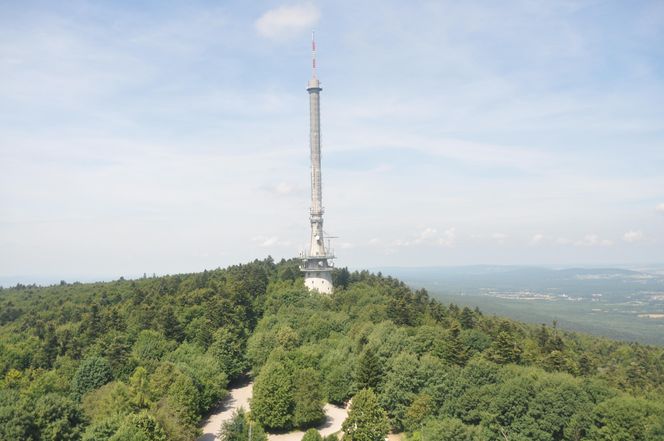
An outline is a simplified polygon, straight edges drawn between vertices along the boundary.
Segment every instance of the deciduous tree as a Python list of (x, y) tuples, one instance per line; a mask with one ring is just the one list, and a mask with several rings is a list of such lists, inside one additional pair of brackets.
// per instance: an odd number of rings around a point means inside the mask
[(267, 437), (261, 425), (248, 419), (246, 414), (242, 408), (238, 408), (233, 415), (231, 419), (223, 423), (218, 435), (221, 441), (267, 441)]
[(321, 435), (316, 429), (312, 428), (306, 431), (302, 438), (302, 441), (323, 441), (323, 437)]
[(112, 380), (112, 372), (108, 361), (104, 358), (95, 356), (84, 359), (76, 372), (72, 384), (73, 391), (79, 398), (87, 392), (95, 389), (107, 383)]
[(38, 439), (42, 441), (73, 441), (79, 439), (83, 430), (83, 426), (85, 419), (78, 405), (73, 401), (63, 396), (56, 394), (47, 394), (39, 399), (35, 404), (34, 411), (34, 421), (37, 427), (39, 434)]
[(323, 397), (321, 389), (321, 382), (319, 374), (313, 368), (305, 368), (296, 373), (294, 384), (294, 400), (295, 406), (293, 420), (295, 425), (302, 428), (311, 427), (321, 423), (325, 418), (325, 414), (323, 408)]
[(292, 389), (292, 380), (290, 375), (283, 364), (279, 362), (268, 362), (261, 370), (255, 382), (253, 390), (253, 397), (251, 401), (251, 406), (252, 414), (260, 424), (269, 429), (287, 429), (293, 426), (293, 415), (294, 403)]
[(386, 412), (382, 409), (378, 403), (377, 397), (371, 389), (363, 389), (354, 396), (351, 403), (349, 413), (347, 418), (342, 425), (342, 429), (344, 433), (343, 441), (383, 441), (389, 430), (389, 425)]

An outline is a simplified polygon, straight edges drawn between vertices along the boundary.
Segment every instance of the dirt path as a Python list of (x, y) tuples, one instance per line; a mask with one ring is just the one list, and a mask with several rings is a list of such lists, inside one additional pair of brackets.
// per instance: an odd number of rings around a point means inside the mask
[[(203, 435), (198, 438), (197, 441), (217, 441), (218, 439), (216, 435), (219, 431), (223, 422), (230, 419), (233, 413), (237, 408), (242, 407), (246, 410), (249, 410), (249, 400), (252, 395), (253, 383), (249, 384), (229, 391), (229, 395), (224, 401), (202, 424)], [(329, 404), (324, 407), (326, 416), (326, 420), (322, 425), (317, 428), (323, 436), (340, 431), (343, 422), (347, 416), (347, 409)], [(269, 434), (269, 441), (300, 441), (304, 434), (302, 431), (295, 431), (283, 434)]]
[[(326, 421), (320, 426), (316, 429), (324, 436), (340, 431), (343, 422), (347, 416), (347, 409), (329, 404), (326, 404), (324, 408), (326, 416)], [(269, 441), (300, 441), (304, 435), (304, 431), (293, 431), (285, 434), (271, 434), (267, 437)]]
[(203, 422), (203, 435), (198, 438), (197, 441), (215, 441), (218, 439), (216, 435), (219, 431), (223, 422), (230, 419), (234, 411), (240, 407), (249, 410), (249, 400), (252, 395), (253, 382), (246, 385), (229, 391), (229, 395), (218, 408), (214, 410), (212, 414)]

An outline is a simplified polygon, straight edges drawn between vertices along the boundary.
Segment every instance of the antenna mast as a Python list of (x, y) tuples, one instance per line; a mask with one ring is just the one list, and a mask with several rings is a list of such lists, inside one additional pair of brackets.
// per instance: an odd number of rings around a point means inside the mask
[(312, 74), (313, 78), (316, 78), (316, 48), (315, 37), (315, 33), (312, 29)]

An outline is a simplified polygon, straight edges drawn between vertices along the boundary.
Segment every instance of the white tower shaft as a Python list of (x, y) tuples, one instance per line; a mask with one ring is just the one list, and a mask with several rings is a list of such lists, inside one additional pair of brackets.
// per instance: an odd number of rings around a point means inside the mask
[(311, 228), (311, 238), (309, 256), (326, 256), (324, 243), (323, 226), (322, 189), (321, 162), (320, 125), (320, 85), (317, 79), (313, 78), (309, 83), (308, 91), (310, 98), (310, 147), (311, 169), (311, 208), (310, 212)]
[(325, 245), (323, 226), (322, 185), (321, 168), (320, 105), (320, 83), (316, 75), (315, 41), (312, 34), (312, 65), (313, 73), (308, 85), (310, 112), (310, 146), (311, 168), (311, 207), (310, 211), (311, 233), (309, 250), (303, 257), (303, 264), (301, 268), (305, 275), (305, 285), (311, 290), (316, 290), (322, 293), (332, 293), (333, 289), (332, 278), (332, 267), (329, 260), (333, 259), (332, 254), (328, 255)]

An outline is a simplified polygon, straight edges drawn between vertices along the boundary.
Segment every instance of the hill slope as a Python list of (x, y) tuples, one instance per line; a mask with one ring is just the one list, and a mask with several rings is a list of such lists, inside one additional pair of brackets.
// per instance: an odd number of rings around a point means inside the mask
[(66, 284), (44, 288), (20, 286), (0, 292), (0, 439), (194, 440), (199, 419), (224, 396), (226, 385), (250, 371), (256, 379), (252, 419), (272, 431), (316, 425), (323, 402), (343, 403), (365, 387), (373, 389), (394, 430), (405, 430), (414, 439), (550, 440), (605, 439), (664, 439), (664, 409), (659, 398), (664, 390), (664, 349), (624, 343), (515, 322), (432, 300), (424, 290), (414, 291), (395, 279), (342, 270), (335, 272), (337, 291), (331, 298), (304, 291), (295, 260), (274, 263), (271, 259), (202, 273), (93, 284)]

